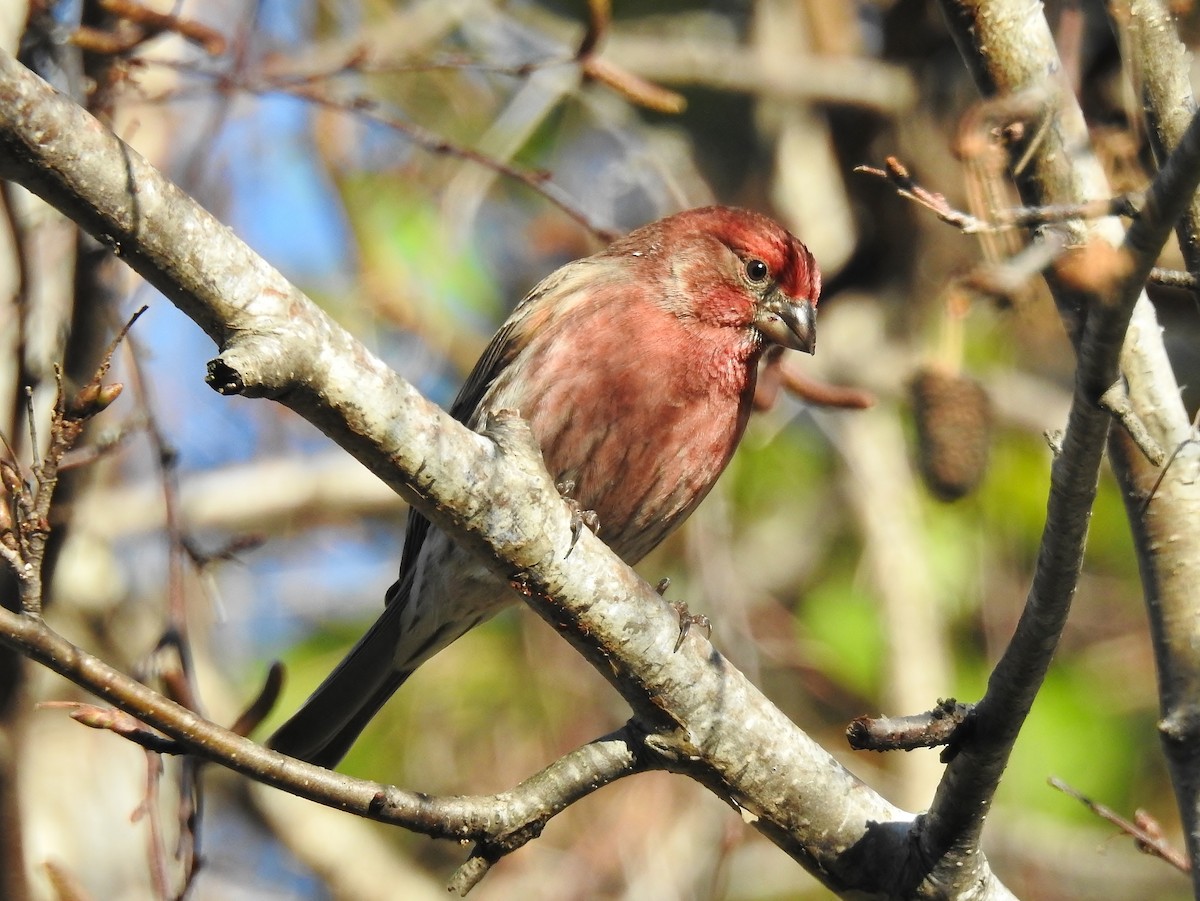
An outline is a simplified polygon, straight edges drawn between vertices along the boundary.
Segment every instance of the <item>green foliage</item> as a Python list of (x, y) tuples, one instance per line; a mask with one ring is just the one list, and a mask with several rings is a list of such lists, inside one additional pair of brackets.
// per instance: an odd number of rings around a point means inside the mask
[(880, 694), (884, 662), (888, 649), (880, 623), (876, 600), (858, 585), (851, 572), (844, 571), (831, 578), (824, 579), (806, 597), (797, 619), (798, 631), (814, 665), (818, 667), (829, 677), (862, 697), (877, 698)]
[(981, 510), (993, 552), (1002, 555), (1023, 568), (1031, 567), (1039, 545), (1045, 517), (1052, 453), (1045, 441), (1036, 436), (1004, 430), (998, 433), (992, 449), (989, 471), (980, 493)]
[(722, 483), (740, 516), (748, 518), (761, 518), (780, 508), (790, 511), (791, 516), (807, 507), (814, 497), (823, 494), (823, 486), (829, 485), (835, 473), (835, 461), (828, 445), (820, 434), (802, 419), (781, 426), (774, 418), (752, 419), (745, 438), (722, 478)]

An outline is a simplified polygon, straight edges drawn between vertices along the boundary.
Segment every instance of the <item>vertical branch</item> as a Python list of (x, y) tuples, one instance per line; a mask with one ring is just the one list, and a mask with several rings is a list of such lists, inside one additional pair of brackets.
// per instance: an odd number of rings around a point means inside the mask
[[(1109, 10), (1122, 41), (1122, 48), (1127, 58), (1127, 66), (1144, 113), (1147, 130), (1156, 160), (1161, 164), (1179, 142), (1197, 107), (1190, 80), (1191, 58), (1178, 36), (1174, 22), (1164, 0), (1109, 0)], [(1194, 198), (1176, 228), (1177, 238), (1189, 272), (1194, 275), (1200, 272), (1200, 198)]]
[[(1055, 509), (1065, 498), (1059, 494), (1059, 476), (1069, 458), (1086, 465), (1071, 478), (1075, 492), (1092, 491), (1107, 419), (1094, 408), (1096, 396), (1116, 379), (1110, 356), (1114, 344), (1124, 338), (1120, 361), (1133, 410), (1159, 444), (1172, 449), (1188, 436), (1189, 428), (1151, 304), (1137, 290), (1161, 244), (1158, 240), (1182, 213), (1195, 190), (1197, 161), (1189, 156), (1169, 177), (1184, 176), (1172, 192), (1161, 190), (1170, 166), (1156, 181), (1145, 212), (1125, 239), (1117, 219), (1100, 220), (1089, 231), (1127, 250), (1134, 266), (1111, 297), (1091, 298), (1057, 279), (1050, 279), (1056, 301), (1079, 352), (1076, 395), (1066, 446), (1057, 462), (1044, 542), (1051, 537)], [(1040, 7), (1015, 0), (942, 0), (942, 7), (958, 45), (986, 95), (1038, 91), (1059, 94), (1049, 127), (1042, 129), (1027, 172), (1018, 180), (1024, 199), (1031, 204), (1072, 203), (1110, 195), (1107, 181), (1088, 145), (1086, 125), (1075, 99), (1063, 94), (1058, 78), (1062, 69)], [(1183, 667), (1192, 673), (1197, 643), (1188, 599), (1200, 577), (1200, 539), (1189, 526), (1200, 512), (1200, 483), (1185, 484), (1195, 473), (1183, 465), (1165, 477), (1151, 515), (1142, 517), (1133, 509), (1144, 501), (1154, 470), (1121, 432), (1111, 441), (1114, 465), (1128, 503), (1150, 614), (1169, 660), (1190, 660)], [(1172, 762), (1173, 777), (1193, 855), (1197, 849), (1199, 771), (1192, 754)], [(1075, 584), (1058, 584), (1058, 615), (1041, 630), (1024, 633), (1024, 618), (1014, 641), (1028, 642), (1048, 664), (1061, 625)], [(1169, 758), (1172, 744), (1197, 748), (1192, 721), (1200, 723), (1190, 706), (1176, 710), (1191, 717), (1163, 720)], [(1041, 557), (1026, 614), (1045, 613), (1048, 570)], [(970, 763), (953, 762), (943, 788), (957, 781), (977, 791)], [(1072, 543), (1086, 535), (1086, 520), (1073, 524)], [(1189, 697), (1195, 699), (1200, 681), (1185, 680)], [(931, 816), (946, 810), (941, 791)], [(1082, 222), (1070, 226), (1077, 238), (1086, 235)], [(1005, 671), (1003, 660), (992, 682)]]
[[(1157, 377), (1157, 371), (1131, 353), (1123, 363), (1132, 403), (1168, 451), (1180, 449), (1165, 472), (1151, 467), (1124, 434), (1115, 434), (1110, 446), (1111, 462), (1121, 483), (1139, 560), (1157, 667), (1161, 717), (1159, 727), (1192, 862), (1200, 859), (1200, 651), (1200, 599), (1195, 590), (1200, 581), (1200, 548), (1194, 523), (1200, 522), (1200, 483), (1196, 479), (1199, 453), (1173, 383)], [(1114, 19), (1123, 26), (1132, 69), (1141, 79), (1137, 86), (1158, 159), (1187, 142), (1187, 126), (1197, 106), (1189, 81), (1190, 61), (1163, 2), (1156, 0), (1110, 3)], [(1176, 231), (1189, 271), (1200, 271), (1200, 202), (1194, 196)], [(1161, 348), (1161, 340), (1155, 320), (1135, 321), (1129, 338), (1140, 346)], [(1200, 895), (1200, 871), (1193, 867), (1194, 890)]]

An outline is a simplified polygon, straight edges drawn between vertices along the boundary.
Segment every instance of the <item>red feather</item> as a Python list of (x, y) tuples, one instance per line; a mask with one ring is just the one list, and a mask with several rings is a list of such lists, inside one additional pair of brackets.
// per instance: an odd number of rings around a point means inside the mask
[[(680, 213), (636, 230), (593, 257), (567, 264), (532, 290), (489, 344), (450, 410), (456, 418), (478, 429), (489, 410), (516, 409), (528, 420), (552, 477), (575, 484), (573, 499), (598, 515), (601, 537), (629, 564), (641, 559), (685, 519), (705, 497), (729, 461), (745, 429), (754, 392), (758, 361), (769, 340), (812, 351), (812, 314), (820, 289), (820, 274), (808, 249), (779, 225), (763, 215), (719, 206)], [(334, 765), (379, 707), (416, 666), (469, 629), (517, 599), (511, 589), (415, 511), (410, 516), (399, 580), (389, 592), (384, 614), (304, 706), (271, 740), (276, 749), (320, 763)]]

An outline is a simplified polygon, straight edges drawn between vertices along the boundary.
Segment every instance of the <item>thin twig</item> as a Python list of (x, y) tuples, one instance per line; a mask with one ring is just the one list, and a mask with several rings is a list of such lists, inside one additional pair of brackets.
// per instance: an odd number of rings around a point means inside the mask
[(1162, 286), (1196, 291), (1198, 282), (1196, 276), (1189, 272), (1159, 267), (1153, 267), (1150, 272), (1149, 281)]
[(194, 75), (218, 81), (223, 89), (235, 89), (257, 95), (286, 94), (316, 105), (368, 120), (397, 132), (428, 153), (460, 159), (476, 164), (523, 185), (546, 199), (606, 244), (620, 236), (620, 232), (598, 225), (543, 171), (531, 171), (519, 168), (452, 141), (416, 123), (408, 121), (383, 109), (382, 102), (370, 97), (358, 96), (336, 97), (320, 87), (307, 83), (260, 81), (227, 73), (212, 73), (187, 64), (154, 62), (160, 65), (168, 65)]
[(886, 157), (885, 170), (862, 164), (853, 170), (887, 180), (894, 185), (899, 195), (915, 202), (934, 213), (940, 219), (968, 235), (1035, 227), (1078, 219), (1096, 219), (1111, 216), (1136, 217), (1145, 201), (1142, 192), (1129, 193), (1110, 198), (1083, 202), (1020, 207), (996, 211), (994, 218), (986, 220), (953, 208), (942, 194), (928, 190), (913, 178), (905, 165), (896, 157)]
[(40, 452), (40, 447), (36, 424), (36, 417), (33, 400), (33, 390), (31, 386), (26, 385), (24, 389), (25, 412), (27, 420), (27, 426), (30, 443), (30, 452), (35, 460)]
[(496, 861), (480, 851), (476, 850), (472, 852), (468, 859), (458, 867), (448, 882), (447, 890), (460, 896), (465, 896), (477, 885), (482, 881)]
[(1192, 423), (1192, 433), (1190, 437), (1178, 443), (1161, 469), (1151, 488), (1140, 506), (1138, 513), (1140, 519), (1146, 512), (1161, 486), (1163, 481), (1172, 468), (1182, 451), (1189, 445), (1200, 443), (1200, 410), (1199, 408)]
[(953, 699), (939, 701), (938, 707), (921, 714), (895, 717), (876, 717), (860, 716), (851, 721), (846, 730), (847, 741), (852, 749), (881, 752), (897, 750), (909, 750), (950, 745), (961, 739), (962, 727), (970, 721), (971, 705), (958, 702)]
[(1114, 418), (1125, 430), (1150, 463), (1157, 467), (1162, 466), (1166, 456), (1165, 452), (1149, 432), (1131, 405), (1124, 383), (1119, 380), (1101, 395), (1099, 404), (1110, 412)]
[(146, 767), (145, 792), (131, 819), (135, 823), (145, 820), (147, 828), (146, 837), (152, 884), (158, 899), (165, 901), (170, 897), (170, 882), (160, 812), (160, 792), (164, 765), (162, 755), (147, 749), (144, 753)]
[(274, 707), (282, 690), (284, 679), (284, 666), (278, 661), (273, 661), (269, 668), (267, 676), (259, 693), (230, 726), (230, 731), (238, 735), (249, 736), (261, 723)]
[(761, 365), (753, 401), (754, 409), (761, 412), (771, 409), (777, 401), (780, 391), (786, 391), (797, 399), (813, 406), (837, 409), (866, 409), (876, 404), (876, 398), (871, 392), (856, 387), (829, 383), (811, 377), (789, 364), (782, 347), (774, 346), (768, 350)]
[(611, 0), (587, 0), (588, 14), (587, 27), (575, 54), (577, 59), (583, 59), (595, 53), (602, 43), (611, 25)]
[[(166, 623), (152, 657), (161, 663), (158, 675), (169, 697), (196, 713), (203, 714), (192, 658), (184, 574), (184, 566), (192, 557), (180, 510), (177, 453), (170, 445), (156, 415), (151, 386), (142, 365), (143, 354), (137, 341), (131, 339), (128, 344), (132, 386), (143, 414), (146, 432), (155, 454), (165, 514), (164, 529), (167, 537), (168, 569)], [(178, 807), (176, 814), (179, 828), (176, 855), (182, 862), (182, 895), (196, 878), (201, 858), (201, 824), (206, 803), (200, 771), (204, 761), (186, 755), (179, 763), (177, 782)], [(159, 805), (154, 805), (150, 811), (152, 831), (161, 829), (158, 823)]]
[(1050, 268), (1066, 249), (1066, 236), (1059, 230), (1046, 230), (1016, 253), (1000, 261), (982, 263), (956, 280), (958, 284), (975, 294), (1005, 305), (1011, 305), (1032, 280)]
[(1117, 827), (1135, 840), (1135, 845), (1139, 850), (1160, 858), (1183, 873), (1191, 873), (1191, 863), (1186, 856), (1167, 842), (1162, 834), (1148, 829), (1123, 817), (1107, 806), (1091, 799), (1057, 777), (1049, 777), (1047, 781), (1052, 787), (1077, 800), (1098, 816)]
[(65, 709), (72, 719), (90, 728), (109, 731), (131, 741), (146, 750), (161, 754), (174, 755), (186, 753), (186, 748), (178, 742), (149, 729), (135, 717), (118, 709), (71, 701), (44, 701), (37, 705), (39, 709)]

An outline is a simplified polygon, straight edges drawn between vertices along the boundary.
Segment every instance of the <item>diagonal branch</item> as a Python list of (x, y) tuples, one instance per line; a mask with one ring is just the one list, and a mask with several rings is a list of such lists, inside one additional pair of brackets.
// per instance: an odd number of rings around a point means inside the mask
[[(11, 58), (0, 52), (0, 174), (36, 191), (101, 239), (201, 326), (221, 348), (208, 373), (210, 384), (225, 393), (272, 397), (307, 418), (499, 573), (527, 589), (534, 610), (557, 627), (629, 701), (656, 766), (689, 774), (741, 811), (745, 819), (837, 891), (882, 891), (908, 872), (910, 816), (876, 795), (799, 729), (694, 631), (677, 654), (678, 617), (658, 594), (585, 529), (573, 545), (571, 513), (546, 473), (528, 429), (512, 418), (497, 417), (482, 436), (452, 421), (316, 308), (306, 297), (110, 132)], [(17, 646), (204, 756), (252, 777), (330, 803), (345, 778), (239, 742), (220, 749), (200, 719), (135, 683), (125, 695), (113, 691), (112, 673), (18, 616), (0, 619), (0, 640)], [(356, 812), (375, 813), (392, 798), (383, 787), (368, 798), (356, 787)], [(975, 856), (981, 896), (1006, 897), (1006, 891)]]
[[(323, 804), (434, 837), (477, 842), (497, 854), (514, 849), (539, 834), (546, 822), (577, 800), (622, 777), (656, 767), (653, 756), (645, 755), (646, 737), (635, 723), (573, 750), (511, 790), (492, 796), (435, 797), (341, 774), (282, 755), (208, 721), (70, 643), (39, 619), (0, 609), (0, 640), (89, 690), (175, 740), (152, 742), (143, 731), (133, 736), (139, 743), (163, 752), (196, 754), (264, 783)], [(101, 721), (102, 711), (89, 710), (82, 718), (91, 727), (133, 731), (133, 727), (116, 715)]]

